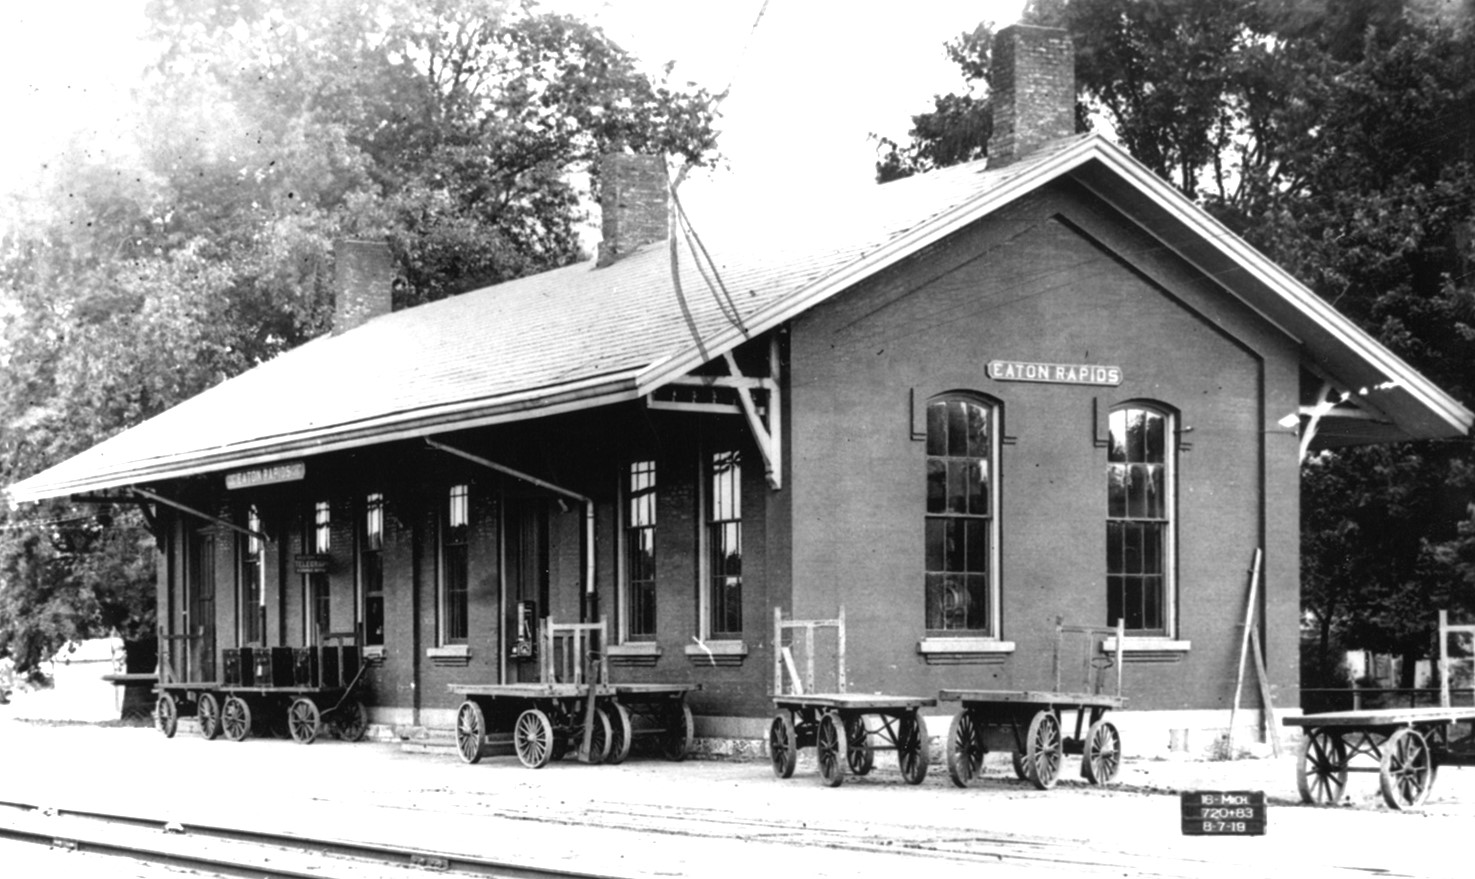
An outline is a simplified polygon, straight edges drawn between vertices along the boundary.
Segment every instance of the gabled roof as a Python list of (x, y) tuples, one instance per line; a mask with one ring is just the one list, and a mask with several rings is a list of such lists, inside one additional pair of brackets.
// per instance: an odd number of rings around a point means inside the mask
[(755, 229), (736, 235), (703, 233), (740, 320), (730, 320), (698, 271), (686, 243), (677, 246), (685, 302), (674, 290), (670, 247), (663, 243), (644, 247), (607, 268), (578, 264), (372, 319), (354, 330), (313, 340), (8, 489), (13, 500), (22, 501), (150, 482), (637, 399), (757, 334), (766, 331), (1055, 179), (1069, 177), (1101, 196), (1302, 344), (1312, 366), (1348, 389), (1379, 388), (1375, 410), (1383, 417), (1353, 424), (1363, 441), (1464, 436), (1475, 415), (1105, 138), (1090, 133), (1053, 143), (1002, 169), (971, 163), (862, 190), (852, 200), (805, 206), (806, 234), (775, 245)]

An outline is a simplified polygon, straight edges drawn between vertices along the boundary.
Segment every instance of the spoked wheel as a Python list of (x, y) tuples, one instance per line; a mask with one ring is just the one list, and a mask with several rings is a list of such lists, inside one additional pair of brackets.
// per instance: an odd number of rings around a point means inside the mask
[(172, 738), (176, 734), (178, 723), (178, 706), (175, 697), (167, 692), (161, 692), (157, 699), (155, 707), (154, 718), (156, 728), (168, 738)]
[(482, 710), (475, 702), (467, 700), (459, 707), (457, 715), (456, 732), (458, 754), (463, 762), (474, 765), (480, 761), (487, 728)]
[(1297, 786), (1302, 802), (1320, 805), (1334, 805), (1342, 801), (1346, 785), (1348, 760), (1345, 743), (1340, 736), (1323, 729), (1317, 729), (1307, 734), (1299, 745), (1297, 763)]
[(1057, 782), (1063, 757), (1063, 743), (1059, 723), (1052, 710), (1047, 708), (1037, 712), (1031, 721), (1026, 742), (1027, 750), (1024, 760), (1024, 767), (1027, 779), (1040, 790), (1050, 789)]
[(1119, 771), (1121, 762), (1121, 742), (1119, 734), (1113, 723), (1103, 720), (1098, 720), (1090, 725), (1087, 732), (1082, 758), (1081, 775), (1090, 783), (1098, 785), (1107, 785), (1115, 779)]
[(826, 786), (837, 787), (843, 783), (847, 764), (847, 743), (844, 725), (838, 714), (829, 711), (820, 720), (816, 736), (816, 751), (821, 777)]
[(1385, 801), (1390, 808), (1399, 810), (1419, 807), (1427, 797), (1435, 777), (1435, 766), (1432, 753), (1424, 736), (1416, 729), (1406, 728), (1397, 731), (1384, 743), (1380, 765), (1380, 785)]
[(773, 771), (776, 777), (786, 779), (791, 777), (795, 769), (797, 757), (797, 746), (795, 730), (790, 711), (780, 711), (772, 721), (769, 733), (769, 749)]
[(1022, 781), (1026, 781), (1030, 780), (1024, 754), (1018, 751), (1011, 753), (1011, 764), (1014, 772), (1017, 778)]
[(362, 702), (357, 699), (351, 699), (334, 711), (334, 721), (333, 726), (335, 734), (342, 740), (348, 742), (359, 742), (364, 739), (368, 731), (368, 712)]
[(232, 695), (226, 699), (221, 712), (221, 723), (222, 731), (229, 740), (238, 742), (243, 740), (249, 736), (252, 726), (252, 720), (251, 711), (247, 703), (239, 697)]
[(971, 712), (965, 709), (959, 711), (952, 720), (946, 746), (946, 759), (950, 777), (954, 785), (961, 788), (967, 787), (981, 772), (985, 751), (980, 731)]
[(605, 763), (618, 764), (624, 762), (631, 750), (633, 731), (630, 713), (620, 702), (610, 702), (607, 708), (609, 714), (610, 732), (609, 745), (605, 757)]
[[(609, 748), (611, 737), (611, 724), (608, 712), (603, 707), (597, 707), (591, 719), (592, 725), (592, 731), (589, 737), (589, 750), (587, 763), (604, 763)], [(582, 729), (579, 733), (580, 743), (582, 746)]]
[(287, 724), (289, 733), (292, 739), (300, 744), (311, 744), (317, 739), (321, 720), (320, 712), (313, 700), (305, 697), (298, 697), (290, 703), (287, 713)]
[(694, 719), (690, 708), (683, 702), (668, 712), (668, 726), (661, 739), (661, 747), (664, 758), (673, 761), (681, 761), (685, 759), (694, 739)]
[(855, 716), (846, 725), (847, 742), (848, 746), (847, 755), (849, 771), (858, 776), (864, 776), (870, 773), (874, 767), (874, 750), (871, 745), (869, 731), (862, 716)]
[(916, 785), (922, 783), (928, 772), (930, 761), (930, 741), (923, 718), (916, 710), (904, 714), (899, 718), (897, 732), (898, 764), (904, 779), (910, 784)]
[(552, 756), (554, 745), (554, 732), (552, 724), (547, 715), (539, 709), (527, 709), (519, 716), (514, 727), (514, 747), (519, 760), (528, 768), (537, 769), (546, 766)]
[(207, 692), (201, 694), (197, 703), (196, 716), (200, 734), (207, 740), (214, 740), (220, 734), (220, 708), (219, 703), (213, 694)]

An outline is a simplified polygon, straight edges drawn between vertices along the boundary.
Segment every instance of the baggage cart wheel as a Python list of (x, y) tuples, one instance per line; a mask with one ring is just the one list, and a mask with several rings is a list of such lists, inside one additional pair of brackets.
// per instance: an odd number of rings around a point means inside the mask
[(196, 714), (200, 734), (207, 740), (214, 740), (220, 734), (220, 705), (215, 696), (208, 691), (200, 695), (197, 705)]
[[(595, 764), (604, 762), (608, 753), (612, 736), (611, 719), (605, 707), (596, 707), (592, 720), (593, 727), (589, 740), (588, 763)], [(577, 729), (576, 734), (579, 738), (578, 746), (582, 746), (582, 729)]]
[(690, 708), (683, 701), (669, 712), (668, 726), (661, 740), (662, 753), (667, 760), (682, 761), (687, 755), (694, 739), (694, 719)]
[(870, 773), (874, 767), (874, 750), (870, 742), (870, 734), (863, 716), (857, 714), (846, 724), (848, 765), (850, 772), (858, 776), (864, 776)]
[(367, 709), (359, 699), (351, 699), (339, 708), (335, 713), (333, 728), (336, 734), (341, 740), (349, 742), (361, 742), (365, 737), (368, 730), (368, 716)]
[(298, 697), (291, 702), (286, 713), (288, 731), (292, 739), (300, 744), (311, 744), (317, 739), (321, 720), (321, 714), (312, 699), (305, 697)]
[(552, 756), (554, 747), (554, 732), (552, 724), (547, 715), (541, 710), (535, 708), (525, 710), (518, 718), (514, 727), (514, 748), (519, 759), (527, 768), (538, 769), (546, 766)]
[(1029, 776), (1023, 752), (1015, 751), (1011, 755), (1011, 764), (1014, 772), (1017, 778), (1022, 781), (1030, 781)]
[(221, 725), (223, 733), (229, 741), (239, 742), (248, 737), (252, 728), (252, 720), (251, 711), (247, 703), (238, 696), (232, 695), (225, 700), (221, 713)]
[(605, 756), (605, 762), (614, 765), (624, 762), (630, 754), (633, 736), (633, 729), (630, 712), (620, 702), (611, 702), (608, 706), (610, 729), (609, 747)]
[(826, 786), (837, 787), (843, 783), (847, 764), (847, 743), (844, 725), (838, 714), (832, 711), (824, 714), (820, 720), (816, 736), (816, 747), (818, 763), (822, 780)]
[(1052, 788), (1058, 779), (1063, 756), (1063, 743), (1059, 722), (1051, 709), (1045, 708), (1036, 713), (1031, 721), (1026, 741), (1027, 749), (1024, 760), (1024, 767), (1027, 778), (1037, 789), (1044, 790)]
[(930, 761), (930, 741), (924, 720), (918, 711), (913, 710), (903, 714), (899, 719), (897, 733), (898, 764), (904, 779), (910, 784), (917, 785), (924, 781), (928, 772)]
[(1322, 805), (1335, 805), (1342, 800), (1346, 785), (1348, 760), (1345, 743), (1341, 737), (1324, 729), (1315, 729), (1305, 735), (1298, 748), (1297, 767), (1297, 788), (1303, 803)]
[(1106, 785), (1112, 782), (1119, 772), (1121, 760), (1121, 742), (1119, 734), (1113, 723), (1103, 720), (1098, 720), (1089, 726), (1085, 740), (1081, 766), (1082, 775), (1088, 782), (1098, 785)]
[(981, 733), (970, 710), (964, 709), (958, 712), (952, 720), (946, 746), (946, 759), (950, 777), (954, 785), (965, 789), (981, 772), (985, 751)]
[(1417, 729), (1405, 728), (1397, 731), (1384, 742), (1380, 764), (1380, 784), (1384, 800), (1390, 808), (1399, 810), (1419, 807), (1427, 797), (1435, 777), (1435, 766), (1432, 753), (1424, 736)]
[(772, 766), (775, 776), (782, 779), (790, 778), (795, 770), (797, 755), (797, 745), (793, 721), (789, 711), (780, 711), (771, 723), (769, 734), (769, 747)]
[(161, 692), (156, 701), (154, 719), (156, 728), (168, 738), (174, 737), (178, 724), (178, 705), (173, 695), (167, 692)]
[(469, 764), (474, 764), (480, 761), (486, 734), (486, 726), (483, 713), (479, 705), (470, 700), (465, 700), (458, 709), (456, 728), (457, 749), (461, 760)]

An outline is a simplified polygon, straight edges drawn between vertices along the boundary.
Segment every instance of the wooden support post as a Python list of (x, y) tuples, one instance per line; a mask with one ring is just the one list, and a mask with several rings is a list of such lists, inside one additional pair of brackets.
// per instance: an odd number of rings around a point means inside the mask
[(1274, 711), (1272, 695), (1265, 666), (1259, 633), (1258, 621), (1251, 627), (1251, 649), (1255, 659), (1258, 680), (1262, 704), (1262, 718), (1266, 738), (1270, 741), (1274, 756), (1279, 757), (1283, 753)]
[(1249, 593), (1241, 642), (1236, 681), (1226, 745), (1226, 759), (1234, 759), (1234, 745), (1235, 729), (1242, 691), (1246, 657), (1250, 647), (1251, 629), (1254, 620), (1257, 597), (1257, 591), (1261, 562), (1262, 550), (1256, 547), (1250, 572)]

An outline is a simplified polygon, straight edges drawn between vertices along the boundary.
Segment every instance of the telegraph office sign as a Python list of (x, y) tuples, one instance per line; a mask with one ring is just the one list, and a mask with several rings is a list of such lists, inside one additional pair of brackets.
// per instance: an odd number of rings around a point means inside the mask
[(1119, 366), (1086, 364), (1072, 364), (993, 360), (987, 364), (987, 376), (998, 381), (1010, 381), (1101, 386), (1119, 386), (1122, 380), (1122, 371)]
[(305, 476), (305, 462), (298, 461), (271, 465), (252, 469), (227, 473), (225, 477), (226, 489), (239, 489), (271, 484), (303, 480)]

